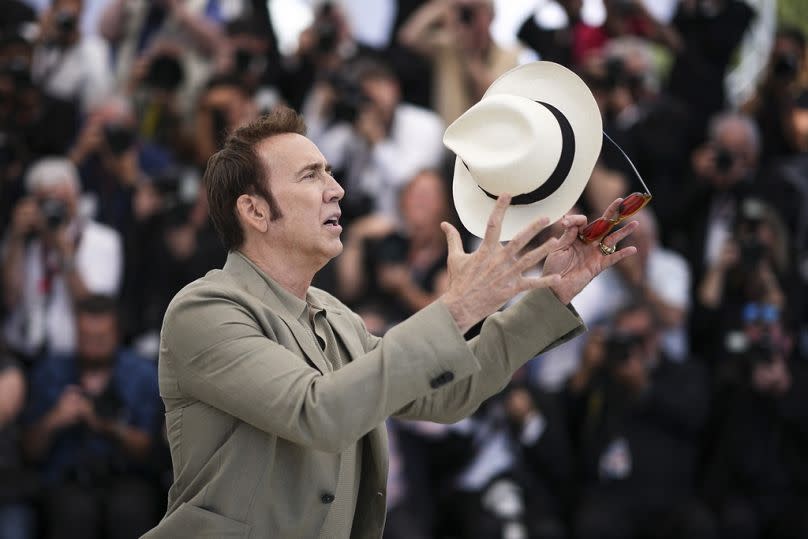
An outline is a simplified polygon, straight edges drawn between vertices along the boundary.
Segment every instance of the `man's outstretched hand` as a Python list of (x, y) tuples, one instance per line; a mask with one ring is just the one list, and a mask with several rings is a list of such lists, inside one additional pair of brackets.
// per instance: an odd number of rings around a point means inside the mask
[[(546, 257), (543, 270), (543, 276), (560, 275), (561, 279), (557, 284), (551, 285), (551, 289), (562, 303), (567, 304), (596, 276), (607, 268), (637, 252), (636, 247), (630, 246), (608, 255), (602, 253), (598, 242), (586, 243), (577, 239), (578, 233), (588, 224), (584, 215), (568, 215), (561, 220), (565, 230), (554, 250)], [(638, 221), (633, 221), (618, 230), (610, 233), (601, 241), (608, 247), (614, 246), (633, 232), (638, 226)], [(618, 198), (605, 211), (603, 217), (607, 219), (615, 215), (622, 200)]]
[(441, 298), (463, 334), (481, 320), (497, 311), (500, 307), (519, 293), (533, 289), (560, 286), (564, 278), (558, 274), (535, 277), (522, 275), (535, 266), (557, 247), (559, 240), (554, 238), (531, 250), (521, 252), (530, 240), (549, 223), (546, 218), (537, 220), (523, 229), (506, 246), (499, 242), (503, 217), (511, 199), (510, 195), (500, 195), (488, 222), (484, 239), (478, 250), (473, 253), (465, 253), (459, 233), (451, 224), (445, 222), (440, 225), (447, 237), (448, 247), (447, 269), (449, 281), (448, 290)]

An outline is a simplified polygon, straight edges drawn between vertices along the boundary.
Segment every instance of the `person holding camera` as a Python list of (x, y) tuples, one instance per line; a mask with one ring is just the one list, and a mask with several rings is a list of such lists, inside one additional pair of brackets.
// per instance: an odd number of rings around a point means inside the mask
[(343, 215), (347, 222), (369, 213), (380, 213), (392, 219), (398, 218), (398, 195), (401, 188), (421, 170), (438, 168), (444, 156), (442, 141), (444, 126), (439, 116), (432, 111), (402, 102), (397, 76), (385, 63), (368, 58), (362, 58), (345, 67), (316, 88), (311, 99), (304, 108), (304, 115), (311, 129), (310, 134), (337, 172), (347, 192), (343, 205)]
[(382, 215), (373, 215), (357, 220), (348, 232), (344, 251), (337, 261), (338, 291), (345, 301), (378, 311), (384, 318), (387, 326), (397, 323), (433, 302), (444, 291), (446, 283), (446, 246), (440, 223), (449, 217), (449, 195), (445, 181), (436, 171), (426, 170), (419, 173), (400, 191), (399, 204), (403, 222), (399, 225)]
[(799, 27), (782, 27), (776, 34), (765, 76), (761, 80), (756, 92), (744, 106), (745, 110), (754, 117), (760, 127), (762, 138), (761, 162), (765, 164), (775, 163), (780, 159), (795, 155), (802, 150), (790, 136), (790, 114), (797, 100), (808, 92), (808, 69), (806, 69), (806, 36)]
[(47, 95), (77, 102), (85, 112), (111, 92), (113, 88), (113, 80), (109, 65), (109, 49), (104, 41), (94, 36), (83, 36), (79, 24), (83, 8), (83, 0), (54, 0), (49, 8), (43, 12), (40, 23), (41, 31), (34, 53), (32, 65), (33, 80), (42, 87)]
[(448, 126), (472, 105), (478, 101), (496, 78), (518, 64), (518, 49), (504, 49), (493, 40), (490, 29), (494, 16), (494, 0), (430, 0), (415, 11), (399, 30), (398, 39), (401, 44), (432, 60), (434, 69), (433, 106)]
[(609, 328), (593, 331), (584, 350), (581, 365), (565, 388), (572, 438), (582, 472), (578, 508), (574, 518), (575, 536), (580, 539), (593, 538), (671, 537), (694, 539), (715, 537), (714, 522), (707, 508), (696, 499), (696, 472), (700, 435), (707, 419), (709, 394), (706, 376), (700, 364), (692, 361), (682, 363), (670, 361), (660, 347), (659, 322), (653, 308), (648, 303), (638, 302), (624, 307), (614, 316)]
[(35, 162), (30, 168), (25, 179), (28, 196), (20, 200), (14, 208), (11, 225), (5, 238), (2, 252), (3, 298), (9, 313), (3, 330), (8, 346), (26, 360), (34, 361), (44, 353), (71, 353), (75, 348), (74, 303), (93, 293), (116, 294), (120, 285), (123, 262), (121, 238), (114, 230), (82, 216), (79, 211), (80, 187), (78, 173), (72, 162), (65, 158), (49, 157)]
[(732, 236), (725, 241), (719, 259), (711, 265), (698, 286), (696, 306), (694, 311), (692, 335), (704, 357), (710, 359), (719, 357), (726, 352), (728, 344), (726, 339), (729, 332), (742, 322), (746, 305), (750, 302), (765, 304), (785, 314), (784, 321), (788, 327), (799, 320), (799, 315), (786, 310), (786, 305), (801, 306), (802, 294), (796, 271), (790, 263), (789, 235), (782, 221), (774, 210), (757, 199), (748, 197), (741, 204)]
[(808, 467), (804, 458), (808, 448), (805, 436), (808, 426), (808, 404), (804, 396), (808, 388), (808, 369), (803, 358), (795, 352), (793, 334), (783, 324), (782, 309), (768, 303), (750, 301), (743, 308), (743, 316), (735, 330), (727, 334), (729, 349), (718, 358), (719, 365), (712, 450), (706, 468), (705, 493), (718, 514), (722, 537), (736, 539), (756, 539), (760, 537), (784, 539), (808, 536), (808, 520), (805, 515), (808, 507)]
[(146, 461), (160, 433), (162, 409), (157, 383), (157, 373), (154, 363), (121, 349), (116, 300), (103, 296), (91, 296), (76, 304), (77, 347), (74, 354), (51, 356), (37, 366), (32, 373), (31, 395), (24, 416), (23, 446), (28, 458), (39, 463), (43, 472), (45, 537), (120, 538), (137, 538), (156, 522), (156, 493), (150, 481)]

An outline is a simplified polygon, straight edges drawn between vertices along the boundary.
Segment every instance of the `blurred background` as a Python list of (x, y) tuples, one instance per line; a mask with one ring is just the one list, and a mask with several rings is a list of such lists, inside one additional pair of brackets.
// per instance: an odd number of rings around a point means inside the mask
[[(167, 303), (182, 286), (223, 264), (226, 255), (212, 228), (200, 180), (207, 162), (231, 129), (282, 104), (297, 108), (348, 194), (342, 202), (344, 252), (318, 274), (315, 284), (345, 301), (378, 335), (439, 297), (446, 286), (444, 220), (456, 220), (451, 199), (451, 157), (441, 143), (444, 128), (479, 99), (494, 78), (520, 63), (542, 58), (566, 65), (586, 80), (599, 104), (605, 131), (630, 154), (654, 195), (630, 241), (641, 253), (598, 276), (573, 302), (590, 331), (535, 359), (518, 372), (507, 389), (457, 425), (391, 420), (387, 538), (582, 538), (808, 538), (808, 214), (808, 3), (794, 0), (0, 0), (0, 486), (0, 539), (138, 537), (162, 517), (172, 476), (156, 370), (160, 328)], [(641, 189), (618, 152), (606, 145), (575, 211), (597, 217), (613, 198)], [(559, 233), (553, 226), (536, 241)]]

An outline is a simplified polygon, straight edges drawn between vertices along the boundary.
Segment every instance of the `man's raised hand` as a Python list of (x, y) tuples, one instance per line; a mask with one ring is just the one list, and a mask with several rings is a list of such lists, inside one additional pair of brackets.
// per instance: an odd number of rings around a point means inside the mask
[(519, 293), (538, 288), (545, 288), (560, 285), (562, 278), (557, 274), (539, 277), (524, 276), (524, 273), (535, 266), (557, 247), (559, 240), (551, 239), (531, 250), (522, 253), (524, 248), (533, 237), (548, 225), (548, 218), (538, 219), (523, 229), (506, 245), (502, 245), (499, 240), (504, 216), (511, 199), (510, 195), (504, 194), (499, 196), (488, 221), (484, 239), (479, 249), (472, 253), (465, 253), (459, 233), (451, 224), (444, 222), (441, 227), (447, 237), (448, 249), (447, 267), (449, 283), (447, 292), (441, 297), (463, 334), (476, 323), (497, 311), (500, 307)]

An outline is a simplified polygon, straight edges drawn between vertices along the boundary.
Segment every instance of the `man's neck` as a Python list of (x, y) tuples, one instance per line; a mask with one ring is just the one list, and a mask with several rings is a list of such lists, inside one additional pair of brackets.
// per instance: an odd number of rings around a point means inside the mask
[(276, 252), (272, 252), (265, 247), (245, 245), (239, 250), (242, 254), (251, 260), (254, 264), (282, 287), (298, 298), (305, 300), (307, 291), (317, 270), (298, 262), (298, 258), (294, 256), (283, 256)]

